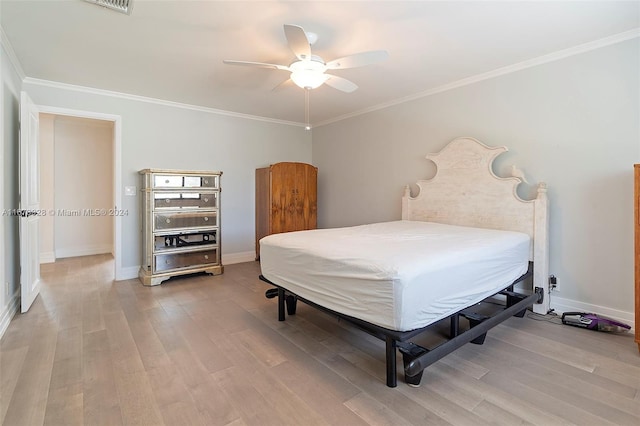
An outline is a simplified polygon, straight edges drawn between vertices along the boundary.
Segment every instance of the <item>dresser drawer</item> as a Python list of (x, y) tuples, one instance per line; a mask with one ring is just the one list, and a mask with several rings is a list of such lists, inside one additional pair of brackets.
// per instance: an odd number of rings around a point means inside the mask
[(205, 248), (208, 246), (217, 246), (217, 230), (211, 230), (213, 231), (178, 234), (158, 235), (154, 236), (154, 251), (158, 252), (187, 247), (200, 247)]
[(218, 253), (217, 249), (211, 249), (200, 251), (160, 254), (154, 255), (154, 262), (155, 272), (162, 272), (176, 269), (185, 268), (218, 263)]
[(218, 180), (219, 176), (215, 175), (175, 175), (153, 174), (153, 188), (218, 188)]
[(216, 192), (211, 193), (195, 192), (155, 192), (153, 196), (154, 209), (173, 208), (218, 208), (218, 193)]
[(204, 212), (194, 211), (187, 211), (183, 212), (163, 212), (154, 214), (154, 230), (165, 230), (189, 228), (215, 227), (218, 225), (217, 220), (217, 211), (208, 211)]

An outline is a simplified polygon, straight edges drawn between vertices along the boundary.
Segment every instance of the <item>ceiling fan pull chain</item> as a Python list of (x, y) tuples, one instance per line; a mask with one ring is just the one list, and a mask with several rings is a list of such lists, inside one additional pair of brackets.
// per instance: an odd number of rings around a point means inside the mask
[(305, 130), (311, 130), (309, 115), (310, 115), (309, 109), (309, 95), (310, 89), (306, 88), (305, 90), (304, 88), (305, 94), (305, 124), (306, 122)]

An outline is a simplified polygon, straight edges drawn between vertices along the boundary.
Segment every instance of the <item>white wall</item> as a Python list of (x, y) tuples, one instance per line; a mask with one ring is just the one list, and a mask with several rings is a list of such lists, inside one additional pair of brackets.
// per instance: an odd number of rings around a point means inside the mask
[[(140, 186), (139, 170), (148, 168), (223, 170), (221, 199), (222, 247), (223, 260), (252, 260), (254, 255), (254, 169), (280, 161), (292, 161), (311, 162), (311, 134), (300, 127), (239, 117), (223, 115), (204, 110), (183, 108), (134, 99), (73, 90), (53, 84), (42, 84), (27, 79), (23, 85), (37, 105), (122, 116), (121, 191), (126, 186)], [(122, 222), (122, 264), (132, 277), (136, 275), (140, 260), (140, 235), (139, 196), (129, 197), (123, 195), (119, 207), (128, 211)]]
[(113, 122), (63, 116), (56, 116), (54, 120), (55, 150), (54, 173), (55, 214), (54, 219), (55, 227), (55, 257), (60, 258), (113, 252), (113, 216), (107, 213), (114, 207), (113, 146)]
[[(40, 209), (47, 212), (54, 211), (54, 120), (55, 116), (51, 114), (39, 114), (40, 182)], [(55, 261), (54, 242), (54, 220), (55, 216), (51, 213), (40, 217), (39, 229), (40, 233), (40, 263), (50, 263)]]
[[(551, 207), (550, 272), (558, 277), (560, 291), (551, 296), (552, 307), (576, 307), (632, 321), (633, 303), (633, 196), (632, 165), (640, 161), (640, 66), (640, 41), (635, 39), (480, 82), (316, 128), (313, 132), (313, 162), (319, 169), (319, 226), (330, 227), (399, 219), (403, 185), (433, 176), (434, 166), (424, 159), (425, 154), (438, 151), (457, 136), (472, 136), (491, 146), (504, 145), (511, 150), (498, 159), (496, 174), (508, 176), (511, 163), (523, 169), (530, 182), (548, 182)], [(526, 185), (519, 191), (523, 196), (531, 194), (532, 187)]]

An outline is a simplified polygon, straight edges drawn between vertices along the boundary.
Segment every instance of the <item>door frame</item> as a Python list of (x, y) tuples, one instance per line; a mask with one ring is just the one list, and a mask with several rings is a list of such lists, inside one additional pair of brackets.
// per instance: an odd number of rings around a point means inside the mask
[[(91, 111), (79, 110), (41, 105), (37, 105), (40, 113), (46, 113), (50, 114), (109, 121), (114, 123), (113, 142), (113, 192), (114, 208), (122, 209), (121, 171), (122, 169), (121, 147), (122, 137), (122, 117), (118, 115), (95, 112)], [(119, 215), (113, 215), (114, 222), (113, 251), (115, 267), (114, 276), (116, 281), (131, 278), (125, 275), (122, 265), (122, 250), (120, 250), (122, 238), (122, 217)]]

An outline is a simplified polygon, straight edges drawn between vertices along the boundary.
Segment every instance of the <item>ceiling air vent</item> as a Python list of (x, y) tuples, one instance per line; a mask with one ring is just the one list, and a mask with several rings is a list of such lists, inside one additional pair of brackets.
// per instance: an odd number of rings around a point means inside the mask
[(125, 14), (130, 15), (133, 7), (133, 0), (84, 0), (87, 2), (91, 3), (111, 9)]

